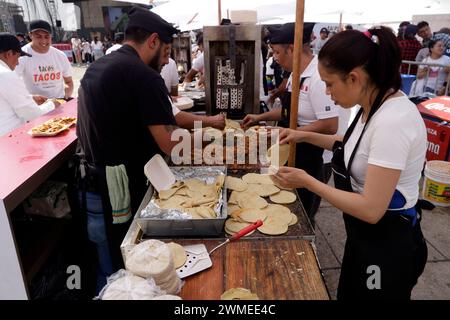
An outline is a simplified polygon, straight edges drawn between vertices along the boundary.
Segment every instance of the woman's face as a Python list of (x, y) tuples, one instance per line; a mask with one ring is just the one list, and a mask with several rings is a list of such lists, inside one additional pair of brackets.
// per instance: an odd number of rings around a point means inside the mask
[(431, 49), (430, 48), (431, 53), (433, 53), (439, 57), (443, 55), (444, 51), (444, 45), (442, 41), (437, 41)]
[(332, 73), (325, 67), (319, 62), (318, 68), (322, 81), (324, 81), (326, 85), (326, 94), (331, 96), (331, 99), (336, 103), (334, 104), (339, 105), (344, 108), (350, 108), (354, 106), (359, 103), (359, 99), (361, 90), (357, 83), (348, 77), (343, 79), (342, 75), (336, 73)]

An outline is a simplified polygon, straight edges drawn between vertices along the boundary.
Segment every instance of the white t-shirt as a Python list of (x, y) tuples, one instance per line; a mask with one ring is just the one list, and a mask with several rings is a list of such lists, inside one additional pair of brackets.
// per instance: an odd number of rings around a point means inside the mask
[(96, 41), (92, 41), (91, 44), (92, 51), (93, 50), (103, 50), (103, 43), (100, 41), (94, 42)]
[[(389, 98), (372, 117), (355, 155), (351, 169), (351, 181), (353, 190), (358, 193), (363, 193), (368, 164), (376, 165), (385, 168), (401, 170), (401, 174), (396, 189), (402, 193), (407, 202), (403, 209), (411, 208), (416, 204), (419, 193), (419, 182), (425, 159), (427, 147), (427, 135), (424, 122), (416, 107), (404, 94), (404, 96)], [(361, 117), (345, 146), (344, 156), (346, 167), (364, 126)]]
[[(442, 67), (433, 66), (435, 67), (429, 67), (428, 78), (426, 81), (425, 86), (434, 89), (439, 90), (443, 85), (448, 76), (448, 73), (445, 73)], [(422, 62), (432, 63), (445, 65), (450, 67), (450, 57), (444, 55), (438, 59), (433, 59), (429, 56), (425, 58)]]
[(54, 109), (54, 104), (50, 101), (38, 106), (33, 99), (27, 90), (23, 82), (14, 71), (11, 70), (7, 64), (0, 60), (0, 137), (18, 127), (27, 121), (31, 120)]
[[(306, 78), (301, 87), (299, 97), (298, 124), (300, 126), (305, 126), (318, 120), (339, 117), (338, 108), (331, 99), (330, 95), (326, 95), (326, 85), (321, 79), (318, 70), (318, 59), (316, 55), (314, 57), (302, 74), (301, 78), (307, 77)], [(287, 90), (292, 93), (292, 72), (290, 78), (288, 79)]]
[(178, 79), (178, 72), (176, 62), (171, 58), (169, 58), (169, 63), (163, 66), (161, 70), (161, 76), (164, 80), (166, 86), (169, 92), (170, 93), (172, 85), (173, 86), (177, 86), (179, 82)]
[(50, 47), (48, 52), (44, 54), (37, 53), (32, 48), (30, 43), (21, 48), (24, 51), (32, 55), (32, 57), (21, 57), (15, 71), (24, 81), (27, 88), (30, 93), (44, 96), (48, 98), (65, 98), (64, 85), (64, 81), (63, 77), (72, 77), (72, 69), (69, 61), (65, 53), (53, 47)]
[(73, 38), (71, 39), (72, 49), (73, 51), (80, 50), (81, 50), (81, 43), (82, 45), (81, 39), (77, 38)]
[(324, 45), (328, 40), (328, 38), (327, 38), (324, 40), (323, 40), (319, 37), (312, 41), (311, 45), (314, 50), (319, 51)]
[(110, 48), (106, 50), (105, 54), (107, 55), (114, 51), (115, 51), (122, 47), (122, 44), (114, 44), (114, 45), (110, 47)]
[(203, 74), (204, 72), (204, 54), (202, 51), (193, 62), (192, 69), (193, 69)]
[[(356, 107), (348, 108), (343, 108), (339, 106), (337, 109), (338, 109), (339, 116), (338, 125), (338, 129), (336, 133), (337, 135), (344, 136), (346, 131), (351, 123), (350, 121), (352, 110), (356, 109)], [(331, 162), (333, 154), (332, 151), (326, 150), (324, 150), (323, 156), (323, 160), (324, 164), (329, 163)]]
[(272, 57), (268, 58), (268, 59), (266, 63), (266, 75), (269, 76), (273, 76), (274, 74), (274, 69), (271, 67), (273, 63), (273, 57)]
[(84, 41), (83, 43), (82, 41), (82, 49), (84, 53), (92, 53), (91, 46), (89, 42), (88, 41)]

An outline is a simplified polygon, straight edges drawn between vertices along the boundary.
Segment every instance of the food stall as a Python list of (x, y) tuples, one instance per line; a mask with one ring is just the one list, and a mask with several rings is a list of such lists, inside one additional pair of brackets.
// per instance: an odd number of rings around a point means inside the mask
[(56, 117), (76, 117), (77, 109), (77, 101), (75, 99), (47, 114), (29, 122), (0, 138), (0, 196), (0, 251), (2, 255), (2, 263), (0, 269), (0, 299), (25, 299), (29, 298), (27, 283), (39, 267), (43, 265), (49, 243), (44, 244), (44, 248), (40, 248), (34, 258), (27, 258), (21, 255), (10, 215), (12, 211), (57, 170), (74, 154), (76, 143), (76, 135), (74, 126), (56, 136), (44, 137), (33, 137), (28, 133), (30, 129), (46, 121)]
[[(257, 231), (245, 238), (222, 247), (211, 255), (213, 267), (187, 278), (180, 294), (183, 299), (218, 299), (225, 290), (235, 287), (249, 288), (258, 295), (260, 299), (325, 299), (329, 298), (314, 251), (314, 232), (296, 195), (295, 201), (285, 205), (296, 217), (296, 222), (282, 235), (268, 235)], [(11, 299), (29, 299), (28, 284), (30, 278), (45, 262), (45, 250), (41, 250), (37, 257), (25, 257), (22, 249), (18, 247), (17, 235), (11, 223), (10, 213), (17, 207), (39, 186), (68, 161), (74, 153), (76, 144), (76, 136), (74, 127), (50, 137), (32, 137), (29, 133), (30, 129), (56, 117), (76, 117), (76, 100), (72, 100), (46, 115), (29, 122), (0, 139), (0, 158), (2, 162), (2, 178), (0, 184), (0, 193), (2, 201), (0, 220), (3, 260), (0, 280), (3, 284), (0, 293), (0, 297)], [(139, 226), (138, 219), (139, 209), (122, 246), (128, 248), (144, 240), (156, 238), (165, 242), (174, 241), (184, 246), (196, 243), (203, 243), (208, 250), (229, 237), (222, 227), (218, 233), (212, 236), (158, 236), (146, 235)], [(261, 165), (239, 165), (235, 163), (227, 167), (227, 176), (240, 178), (250, 173), (260, 173)], [(150, 187), (140, 209), (144, 208), (153, 194), (153, 188)], [(201, 165), (190, 169), (197, 171), (205, 166)], [(227, 198), (231, 195), (231, 190), (227, 190)], [(266, 197), (268, 202), (273, 202)]]
[[(204, 245), (208, 251), (235, 235), (237, 231), (249, 226), (254, 220), (245, 218), (243, 212), (254, 214), (262, 214), (261, 218), (270, 231), (260, 227), (239, 240), (221, 247), (210, 254), (211, 263), (205, 270), (184, 278), (185, 283), (179, 294), (183, 299), (219, 299), (224, 292), (236, 288), (246, 288), (261, 299), (329, 299), (314, 250), (315, 234), (302, 206), (296, 190), (282, 190), (274, 186), (268, 175), (260, 172), (267, 172), (267, 166), (259, 161), (255, 164), (249, 163), (248, 159), (242, 164), (237, 163), (236, 143), (229, 147), (234, 158), (230, 163), (203, 163), (193, 167), (171, 166), (170, 169), (177, 178), (169, 197), (163, 196), (167, 190), (158, 192), (151, 185), (148, 190), (121, 247), (124, 260), (136, 246), (149, 239), (157, 239), (166, 243), (174, 242), (186, 248), (187, 258), (184, 267), (180, 267), (177, 272), (195, 262), (189, 255), (189, 245)], [(192, 178), (202, 179), (202, 171), (219, 170), (226, 174), (222, 195), (223, 202), (220, 210), (208, 216), (181, 202), (185, 196), (185, 203), (190, 203), (188, 195), (195, 198), (203, 187), (198, 186), (191, 188)], [(166, 208), (164, 201), (192, 215), (192, 219), (173, 219), (169, 208), (167, 216), (152, 213), (157, 207)], [(227, 120), (228, 125), (222, 134), (232, 133), (239, 135), (241, 130)], [(281, 220), (285, 220), (285, 229), (276, 230), (272, 223), (273, 219), (277, 228)], [(254, 128), (249, 131), (258, 129), (262, 133), (260, 137), (266, 135), (264, 127)], [(227, 143), (225, 141), (223, 156), (225, 160)], [(248, 156), (249, 151), (248, 143), (244, 153)], [(282, 195), (287, 195), (288, 199), (278, 199)]]

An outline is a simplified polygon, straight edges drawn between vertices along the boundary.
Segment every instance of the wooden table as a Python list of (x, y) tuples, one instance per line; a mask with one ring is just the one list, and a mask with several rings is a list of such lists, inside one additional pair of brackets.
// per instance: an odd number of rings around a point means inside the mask
[[(299, 222), (295, 225), (290, 227), (286, 234), (278, 236), (269, 236), (257, 232), (236, 242), (227, 244), (213, 253), (211, 257), (213, 266), (199, 273), (186, 278), (180, 294), (183, 299), (192, 300), (218, 300), (223, 292), (231, 288), (240, 287), (248, 289), (257, 294), (260, 299), (275, 300), (283, 299), (296, 300), (328, 300), (329, 296), (317, 262), (315, 253), (310, 241), (314, 241), (315, 235), (297, 194), (297, 202), (287, 205), (292, 212), (297, 215)], [(153, 192), (152, 187), (150, 187), (121, 246), (123, 257), (139, 242), (146, 239), (155, 238), (165, 242), (175, 242), (182, 245), (199, 244), (203, 243), (209, 250), (225, 240), (228, 236), (223, 232), (215, 237), (175, 237), (171, 236), (157, 237), (144, 235), (136, 220), (139, 215), (140, 209), (144, 208), (150, 200)], [(228, 167), (227, 175), (242, 177), (247, 172), (260, 172), (260, 167), (237, 166), (233, 168)]]
[[(329, 296), (323, 280), (311, 245), (309, 241), (297, 239), (267, 239), (262, 241), (256, 240), (242, 240), (228, 244), (215, 251), (211, 256), (213, 267), (186, 278), (180, 296), (187, 300), (219, 300), (222, 293), (231, 288), (240, 287), (248, 289), (257, 294), (261, 300), (328, 300)], [(209, 251), (221, 241), (205, 241), (204, 243)], [(181, 245), (198, 244), (198, 241), (188, 240), (177, 240)]]

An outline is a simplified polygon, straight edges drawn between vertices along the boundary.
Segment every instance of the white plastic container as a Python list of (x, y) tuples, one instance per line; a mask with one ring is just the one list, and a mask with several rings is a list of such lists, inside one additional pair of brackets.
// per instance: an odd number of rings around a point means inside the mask
[(428, 161), (425, 167), (425, 176), (423, 184), (423, 198), (438, 206), (446, 207), (450, 206), (450, 162), (436, 160), (432, 161)]
[(152, 157), (144, 167), (144, 172), (147, 178), (157, 191), (170, 189), (170, 187), (174, 184), (176, 180), (174, 175), (160, 154), (157, 154)]

